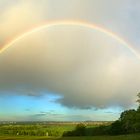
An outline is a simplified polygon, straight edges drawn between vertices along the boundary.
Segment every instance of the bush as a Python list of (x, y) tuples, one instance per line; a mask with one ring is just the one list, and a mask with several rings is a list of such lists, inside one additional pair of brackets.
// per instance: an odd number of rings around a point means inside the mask
[(84, 123), (80, 123), (79, 125), (78, 123), (75, 129), (76, 130), (64, 132), (63, 135), (64, 136), (85, 136), (86, 132), (86, 125)]

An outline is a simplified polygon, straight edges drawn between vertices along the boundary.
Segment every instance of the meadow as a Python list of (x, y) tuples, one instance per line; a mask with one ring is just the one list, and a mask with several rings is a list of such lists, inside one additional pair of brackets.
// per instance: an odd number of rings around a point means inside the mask
[[(0, 124), (0, 138), (5, 139), (3, 138), (8, 139), (12, 137), (14, 139), (20, 138), (22, 139), (26, 137), (26, 139), (30, 139), (30, 137), (34, 139), (38, 138), (39, 137), (43, 138), (43, 139), (47, 137), (62, 137), (64, 133), (64, 132), (73, 131), (74, 131), (78, 123), (47, 123), (39, 122), (31, 123), (25, 122), (27, 123), (19, 123), (13, 124), (9, 123), (5, 124)], [(95, 123), (95, 122), (93, 123), (89, 123), (86, 125), (87, 131), (86, 130), (86, 135), (89, 136), (91, 132), (90, 131), (89, 132), (90, 128), (94, 128), (100, 125), (108, 125), (112, 122), (101, 122)]]
[[(88, 136), (89, 134), (89, 132), (87, 132), (87, 136), (82, 136), (72, 137), (74, 136), (68, 137), (62, 137), (63, 133), (66, 131), (70, 131), (74, 130), (77, 124), (70, 124), (72, 123), (66, 124), (56, 124), (58, 123), (50, 124), (40, 124), (38, 123), (34, 124), (30, 124), (27, 123), (23, 124), (1, 124), (0, 127), (0, 140), (139, 140), (140, 138), (140, 134), (130, 135), (109, 136)], [(112, 122), (105, 122), (107, 123), (97, 124), (93, 123), (87, 124), (86, 128), (91, 128), (96, 127), (100, 125), (108, 125)], [(86, 130), (91, 130), (89, 129), (88, 129)]]
[(65, 125), (57, 124), (46, 124), (48, 125), (44, 124), (30, 124), (26, 123), (28, 124), (12, 124), (0, 125), (0, 136), (18, 136), (16, 135), (21, 136), (50, 136), (59, 137), (63, 135), (64, 131), (70, 131), (74, 130), (75, 126), (76, 125), (70, 125), (72, 124), (67, 125), (63, 124)]
[[(76, 127), (79, 122), (51, 122), (53, 123), (47, 122), (21, 122), (19, 123), (12, 123), (0, 124), (0, 136), (49, 136), (60, 137), (65, 133), (63, 132), (71, 131), (75, 130)], [(108, 125), (112, 123), (112, 122), (90, 122), (86, 123), (85, 122), (87, 130), (86, 134), (88, 135), (92, 132), (90, 132), (90, 128), (93, 128), (102, 125)]]

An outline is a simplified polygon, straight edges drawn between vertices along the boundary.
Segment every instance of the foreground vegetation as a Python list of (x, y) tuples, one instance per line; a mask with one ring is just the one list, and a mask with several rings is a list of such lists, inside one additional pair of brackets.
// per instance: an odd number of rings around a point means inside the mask
[[(118, 135), (127, 134), (131, 134), (140, 133), (140, 92), (138, 95), (138, 99), (137, 101), (139, 105), (137, 109), (135, 110), (136, 109), (127, 110), (121, 113), (120, 118), (109, 126), (105, 127), (100, 127), (95, 129), (94, 131), (98, 131), (97, 133), (101, 134)], [(96, 135), (96, 132), (95, 133)]]

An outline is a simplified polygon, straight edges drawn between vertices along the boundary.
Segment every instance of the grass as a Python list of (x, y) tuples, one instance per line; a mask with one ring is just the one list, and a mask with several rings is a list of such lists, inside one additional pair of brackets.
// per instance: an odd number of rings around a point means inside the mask
[(48, 138), (44, 136), (44, 137), (28, 136), (21, 137), (21, 136), (16, 137), (12, 136), (14, 137), (4, 136), (2, 137), (1, 135), (0, 140), (140, 140), (140, 134), (136, 134), (138, 135), (130, 135), (114, 136), (101, 136), (85, 137), (66, 137), (62, 138), (58, 137), (60, 138), (54, 137), (48, 137)]
[[(16, 136), (18, 131), (19, 135), (25, 135), (30, 136), (28, 135), (44, 136), (46, 133), (47, 131), (49, 134), (49, 136), (53, 136), (58, 137), (59, 135), (59, 137), (63, 135), (64, 131), (69, 131), (74, 130), (75, 126), (76, 125), (56, 125), (58, 124), (54, 125), (44, 125), (40, 124), (42, 125), (1, 125), (0, 128), (0, 136)], [(24, 134), (25, 131), (28, 134)], [(32, 134), (33, 133), (35, 134)]]

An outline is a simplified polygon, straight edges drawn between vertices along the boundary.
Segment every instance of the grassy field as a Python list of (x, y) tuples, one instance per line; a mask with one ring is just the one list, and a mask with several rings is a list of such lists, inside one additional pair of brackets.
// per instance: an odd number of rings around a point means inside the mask
[[(12, 125), (10, 124), (6, 124), (4, 125), (0, 125), (0, 140), (140, 140), (140, 134), (130, 135), (112, 136), (96, 136), (88, 137), (92, 135), (87, 135), (83, 137), (62, 137), (63, 132), (66, 131), (70, 131), (75, 129), (76, 124), (16, 124)], [(86, 128), (91, 128), (96, 127), (98, 126), (94, 124), (90, 124), (89, 126), (88, 124)], [(46, 136), (46, 131), (49, 135), (50, 136)], [(87, 132), (89, 132), (90, 129), (85, 129), (88, 130)]]
[(138, 135), (131, 135), (115, 136), (101, 136), (85, 137), (66, 137), (62, 138), (48, 137), (50, 138), (44, 137), (32, 137), (34, 136), (30, 137), (32, 136), (28, 137), (19, 137), (21, 136), (17, 137), (7, 137), (9, 136), (0, 137), (0, 140), (140, 140), (140, 134)]
[[(30, 124), (26, 123), (28, 124), (8, 124), (0, 125), (0, 136), (17, 136), (18, 133), (18, 136), (46, 136), (46, 134), (47, 132), (49, 136), (60, 137), (62, 136), (65, 131), (70, 131), (74, 130), (77, 124), (57, 124), (59, 123), (53, 124)], [(98, 126), (95, 124), (90, 124), (85, 127), (87, 128), (93, 128)], [(87, 133), (89, 133), (88, 131)]]
[(25, 124), (27, 125), (1, 125), (0, 128), (0, 136), (16, 136), (18, 132), (19, 135), (30, 136), (44, 136), (46, 135), (46, 131), (49, 135), (49, 136), (53, 136), (58, 137), (62, 136), (64, 131), (69, 131), (74, 130), (75, 126), (76, 125), (57, 125), (59, 124), (53, 125), (35, 125), (37, 124), (33, 125), (29, 125)]

